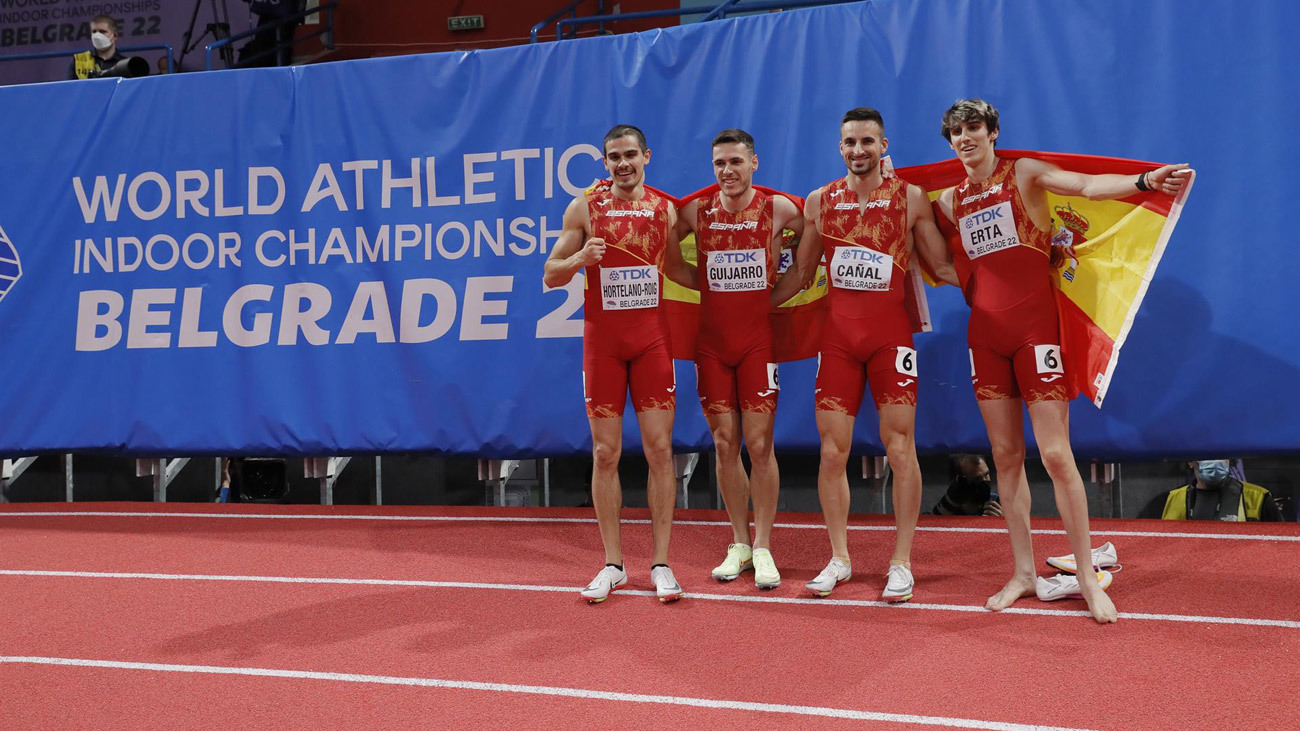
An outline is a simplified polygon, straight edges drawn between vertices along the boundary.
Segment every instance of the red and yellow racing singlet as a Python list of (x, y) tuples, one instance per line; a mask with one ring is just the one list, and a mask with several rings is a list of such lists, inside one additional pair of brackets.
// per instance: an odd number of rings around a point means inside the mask
[(603, 238), (608, 244), (602, 261), (585, 269), (586, 283), (584, 317), (589, 324), (626, 331), (632, 328), (653, 327), (658, 333), (662, 325), (659, 310), (662, 286), (660, 270), (669, 233), (669, 200), (648, 187), (640, 200), (631, 201), (620, 199), (613, 194), (611, 181), (605, 180), (597, 183), (586, 191), (592, 237)]
[(727, 342), (751, 340), (755, 333), (769, 332), (770, 289), (776, 281), (777, 265), (772, 256), (773, 218), (772, 197), (756, 189), (753, 199), (745, 209), (736, 213), (729, 212), (723, 207), (721, 192), (699, 203), (695, 228), (701, 281), (700, 340), (724, 348)]
[(1015, 160), (999, 158), (993, 174), (979, 183), (963, 182), (953, 190), (953, 218), (961, 238), (952, 244), (954, 262), (962, 287), (973, 310), (1000, 311), (1015, 307), (1032, 298), (1052, 297), (1049, 260), (1051, 245), (1050, 233), (1036, 227), (1027, 212), (1016, 183)]
[(903, 312), (904, 280), (909, 264), (907, 241), (907, 183), (899, 178), (887, 179), (863, 201), (840, 179), (823, 187), (820, 200), (818, 230), (823, 240), (829, 286), (829, 310), (832, 317), (868, 318), (883, 312)]

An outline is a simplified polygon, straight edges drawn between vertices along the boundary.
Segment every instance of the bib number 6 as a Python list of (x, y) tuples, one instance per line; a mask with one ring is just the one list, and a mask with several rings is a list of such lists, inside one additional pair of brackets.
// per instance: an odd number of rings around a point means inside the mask
[(911, 348), (900, 346), (897, 348), (896, 363), (896, 369), (898, 373), (910, 376), (917, 377), (916, 360), (916, 351)]
[(1056, 373), (1063, 374), (1064, 372), (1059, 345), (1034, 345), (1036, 369), (1038, 374), (1051, 373)]

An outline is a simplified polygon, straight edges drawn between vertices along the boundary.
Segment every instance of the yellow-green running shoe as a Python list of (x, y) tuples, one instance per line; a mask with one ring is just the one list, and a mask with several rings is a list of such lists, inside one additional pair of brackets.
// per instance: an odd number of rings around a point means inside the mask
[(733, 543), (728, 545), (726, 559), (718, 566), (712, 570), (712, 575), (716, 580), (726, 582), (734, 580), (744, 571), (753, 568), (753, 553), (749, 544)]
[(769, 549), (759, 548), (752, 551), (752, 560), (755, 573), (755, 583), (758, 589), (772, 589), (778, 587), (782, 581)]

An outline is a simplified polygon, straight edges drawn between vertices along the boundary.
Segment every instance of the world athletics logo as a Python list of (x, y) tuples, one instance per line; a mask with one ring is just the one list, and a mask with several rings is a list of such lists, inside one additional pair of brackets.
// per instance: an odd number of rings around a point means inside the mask
[(12, 287), (21, 278), (22, 272), (21, 264), (16, 250), (4, 230), (0, 227), (0, 301), (2, 301)]

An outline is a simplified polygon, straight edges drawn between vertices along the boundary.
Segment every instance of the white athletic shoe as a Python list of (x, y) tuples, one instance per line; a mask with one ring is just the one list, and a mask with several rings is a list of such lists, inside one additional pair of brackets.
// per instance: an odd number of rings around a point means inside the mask
[(758, 589), (772, 589), (778, 587), (782, 581), (769, 549), (753, 549), (752, 557), (755, 574), (755, 583)]
[[(1099, 547), (1092, 549), (1091, 558), (1095, 569), (1110, 569), (1119, 566), (1116, 548), (1110, 541)], [(1061, 556), (1051, 557), (1045, 561), (1048, 565), (1060, 571), (1073, 574), (1078, 572), (1074, 554)]]
[(673, 602), (681, 598), (683, 593), (681, 588), (674, 576), (672, 570), (666, 566), (659, 566), (652, 569), (651, 579), (656, 591), (656, 595), (661, 602)]
[(587, 587), (581, 590), (580, 595), (587, 599), (589, 603), (599, 603), (604, 601), (613, 590), (627, 583), (627, 577), (625, 571), (614, 566), (606, 565), (596, 576)]
[(902, 565), (890, 565), (887, 576), (887, 584), (882, 593), (882, 600), (889, 602), (905, 602), (913, 598), (914, 578), (909, 568)]
[(813, 579), (806, 583), (806, 588), (818, 596), (824, 597), (829, 595), (837, 584), (848, 581), (852, 575), (849, 562), (834, 557), (823, 570)]
[[(1074, 599), (1083, 598), (1077, 575), (1059, 574), (1051, 578), (1036, 577), (1036, 594), (1040, 600), (1046, 602), (1067, 599)], [(1097, 578), (1103, 591), (1107, 590), (1113, 581), (1113, 575), (1107, 571), (1097, 571)]]
[(744, 571), (753, 568), (753, 553), (749, 544), (733, 543), (728, 545), (726, 559), (718, 566), (713, 569), (711, 574), (713, 578), (719, 581), (728, 582), (734, 580)]

